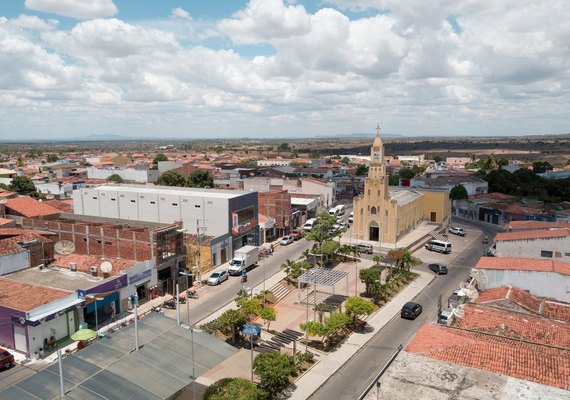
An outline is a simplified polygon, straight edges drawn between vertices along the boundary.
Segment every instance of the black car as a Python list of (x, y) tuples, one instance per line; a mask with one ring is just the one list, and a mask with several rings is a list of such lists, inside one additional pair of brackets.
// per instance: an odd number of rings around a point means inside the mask
[(445, 265), (437, 263), (431, 263), (433, 264), (429, 264), (428, 268), (437, 274), (446, 274), (448, 273), (448, 269)]
[(403, 307), (401, 311), (401, 318), (410, 319), (414, 319), (421, 314), (422, 310), (422, 306), (420, 304), (412, 302), (407, 302)]

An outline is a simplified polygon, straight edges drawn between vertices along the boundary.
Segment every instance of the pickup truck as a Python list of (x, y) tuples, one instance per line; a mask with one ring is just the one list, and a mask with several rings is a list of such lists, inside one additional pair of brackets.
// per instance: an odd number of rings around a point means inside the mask
[(229, 262), (229, 266), (228, 270), (229, 274), (234, 276), (241, 275), (244, 270), (247, 271), (253, 268), (257, 263), (259, 259), (259, 247), (255, 246), (248, 245), (241, 248), (235, 251), (233, 259)]

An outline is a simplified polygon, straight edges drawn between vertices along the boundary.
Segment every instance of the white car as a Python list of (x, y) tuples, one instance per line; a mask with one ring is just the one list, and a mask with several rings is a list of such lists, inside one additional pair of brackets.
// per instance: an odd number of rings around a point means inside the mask
[(449, 229), (449, 233), (451, 233), (460, 236), (465, 236), (466, 234), (465, 230), (463, 228), (454, 226)]
[(228, 275), (229, 277), (228, 271), (224, 270), (223, 271), (219, 271), (213, 272), (210, 276), (207, 281), (207, 284), (211, 286), (215, 286), (219, 284), (228, 279)]
[(281, 239), (280, 244), (283, 246), (289, 245), (289, 244), (293, 243), (295, 239), (294, 238), (293, 236), (285, 236)]
[(348, 219), (349, 224), (350, 223), (353, 223), (354, 215), (353, 217), (353, 212), (350, 212)]

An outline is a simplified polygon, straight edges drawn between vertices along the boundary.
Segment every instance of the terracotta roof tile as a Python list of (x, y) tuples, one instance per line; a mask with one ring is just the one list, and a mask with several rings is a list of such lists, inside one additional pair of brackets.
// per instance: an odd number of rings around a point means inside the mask
[(16, 222), (14, 220), (5, 218), (0, 218), (0, 227), (10, 225), (15, 225)]
[(17, 197), (19, 198), (8, 199), (4, 205), (8, 209), (12, 210), (26, 217), (32, 217), (52, 215), (56, 215), (61, 213), (61, 211), (55, 208), (34, 199), (30, 197)]
[[(78, 272), (91, 273), (91, 266), (97, 266), (98, 268), (103, 260), (99, 257), (87, 255), (74, 254), (64, 255), (55, 255), (56, 260), (50, 265), (68, 269), (70, 268), (70, 263), (75, 263)], [(138, 263), (137, 261), (121, 259), (111, 259), (105, 258), (106, 261), (110, 261), (113, 267), (109, 275), (113, 276), (119, 274), (122, 270), (127, 269)]]
[(513, 258), (501, 257), (482, 257), (477, 264), (475, 268), (481, 269), (500, 270), (527, 271), (531, 271), (554, 272), (565, 275), (570, 275), (570, 263), (548, 259)]
[(557, 222), (533, 221), (513, 221), (503, 226), (504, 230), (522, 230), (526, 229), (531, 230), (542, 230), (547, 229), (566, 228), (570, 229), (570, 224), (567, 223)]
[(14, 254), (27, 251), (26, 248), (18, 244), (22, 242), (36, 240), (43, 243), (47, 243), (52, 242), (45, 238), (40, 235), (33, 233), (27, 233), (25, 234), (11, 237), (0, 240), (0, 256), (2, 256), (10, 254)]
[(33, 233), (44, 236), (48, 236), (48, 237), (57, 235), (56, 233), (49, 231), (38, 230), (21, 228), (0, 228), (0, 237), (9, 236), (13, 236), (31, 233)]
[(570, 379), (570, 350), (552, 347), (545, 345), (528, 343), (518, 340), (504, 338), (493, 335), (441, 326), (424, 325), (418, 332), (406, 350), (410, 352), (419, 353), (431, 358), (466, 366), (489, 371), (521, 379), (561, 388), (568, 390)]
[(495, 236), (494, 240), (497, 242), (503, 241), (526, 240), (538, 239), (542, 238), (563, 237), (570, 235), (570, 229), (558, 229), (554, 230), (535, 230), (504, 232), (499, 233)]
[(40, 306), (69, 295), (71, 292), (18, 281), (5, 278), (0, 278), (0, 306), (22, 311), (29, 311)]

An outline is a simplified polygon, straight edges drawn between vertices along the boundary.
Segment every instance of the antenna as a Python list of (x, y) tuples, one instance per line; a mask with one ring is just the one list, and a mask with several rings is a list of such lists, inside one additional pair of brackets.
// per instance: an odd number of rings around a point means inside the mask
[(74, 243), (68, 240), (61, 240), (56, 243), (54, 247), (55, 252), (61, 255), (68, 255), (74, 252), (75, 251), (75, 247)]
[(112, 268), (112, 266), (111, 262), (107, 261), (103, 261), (100, 265), (100, 268), (103, 273), (107, 274), (111, 272)]

